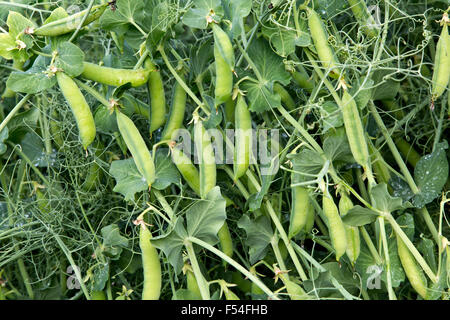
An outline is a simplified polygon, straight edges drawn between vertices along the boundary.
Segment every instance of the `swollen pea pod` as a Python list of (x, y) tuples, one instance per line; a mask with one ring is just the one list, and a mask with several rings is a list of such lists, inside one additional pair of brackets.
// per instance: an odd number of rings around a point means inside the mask
[(275, 84), (274, 82), (273, 88), (274, 92), (278, 94), (280, 96), (282, 104), (284, 105), (291, 111), (295, 109), (295, 102), (294, 100), (289, 93), (283, 86), (276, 82)]
[(326, 192), (322, 197), (323, 203), (323, 212), (326, 217), (328, 221), (328, 225), (329, 233), (331, 239), (332, 245), (335, 250), (336, 259), (338, 262), (342, 255), (346, 253), (347, 247), (347, 239), (345, 227), (344, 223), (343, 223), (339, 214), (338, 209), (330, 195)]
[(248, 169), (250, 162), (250, 157), (252, 150), (252, 121), (251, 117), (250, 112), (243, 96), (239, 94), (237, 101), (235, 111), (235, 129), (236, 133), (235, 137), (234, 160), (233, 166), (234, 174), (234, 179), (235, 181), (242, 177)]
[[(292, 199), (292, 207), (290, 217), (289, 232), (288, 236), (291, 238), (297, 235), (300, 231), (305, 230), (306, 226), (311, 215), (310, 214), (312, 205), (309, 197), (309, 193), (307, 188), (300, 186), (292, 187), (291, 195)], [(293, 172), (292, 175), (296, 175)]]
[(106, 67), (95, 64), (88, 62), (83, 62), (84, 67), (83, 71), (81, 75), (83, 78), (111, 86), (121, 86), (127, 83), (131, 83), (132, 87), (138, 87), (144, 85), (148, 80), (150, 72), (150, 69), (146, 68), (142, 68), (134, 70), (132, 69), (125, 69)]
[(96, 129), (94, 119), (91, 110), (84, 97), (77, 85), (69, 76), (62, 72), (57, 72), (56, 75), (58, 84), (74, 115), (78, 128), (80, 137), (82, 144), (85, 149), (93, 142), (96, 134)]
[(330, 76), (334, 78), (340, 78), (340, 70), (338, 66), (338, 61), (332, 49), (328, 43), (328, 34), (322, 21), (319, 15), (312, 9), (308, 9), (309, 15), (308, 19), (308, 23), (312, 39), (318, 55), (323, 67), (330, 70)]
[[(185, 114), (185, 111), (187, 96), (186, 92), (181, 85), (177, 82), (175, 86), (173, 98), (172, 107), (170, 113), (169, 118), (162, 133), (161, 140), (170, 140), (174, 132), (182, 127)], [(184, 80), (184, 75), (179, 76)]]
[(427, 280), (422, 270), (416, 261), (414, 257), (408, 248), (404, 243), (398, 234), (396, 237), (397, 239), (398, 254), (402, 265), (406, 275), (411, 285), (420, 296), (425, 299), (427, 295)]
[(200, 179), (198, 170), (192, 162), (190, 158), (183, 153), (180, 149), (175, 146), (171, 148), (172, 160), (183, 177), (184, 179), (192, 189), (192, 190), (200, 196)]
[(303, 229), (305, 233), (310, 233), (314, 225), (315, 215), (315, 210), (313, 205), (310, 205), (307, 214), (306, 223), (304, 229)]
[(354, 15), (358, 21), (363, 31), (368, 37), (373, 38), (377, 37), (379, 33), (379, 30), (373, 17), (370, 13), (368, 9), (365, 1), (361, 0), (348, 0), (348, 2)]
[(202, 121), (198, 118), (194, 120), (194, 137), (197, 155), (199, 162), (200, 193), (200, 198), (205, 199), (209, 191), (216, 186), (216, 167), (214, 151), (209, 133), (205, 129)]
[(146, 69), (150, 70), (148, 81), (148, 87), (150, 98), (151, 109), (150, 110), (150, 134), (159, 128), (165, 123), (166, 119), (166, 101), (163, 80), (160, 72), (151, 60), (152, 59), (147, 59), (145, 62)]
[(144, 277), (144, 281), (142, 295), (142, 300), (158, 300), (160, 296), (162, 280), (161, 271), (161, 266), (158, 253), (155, 247), (151, 243), (151, 233), (142, 221), (140, 225), (139, 243), (141, 251), (142, 257), (142, 262)]
[(344, 125), (352, 154), (357, 163), (366, 168), (368, 167), (369, 163), (369, 156), (367, 143), (365, 138), (365, 134), (358, 108), (355, 101), (351, 95), (349, 94), (347, 90), (343, 92), (341, 110), (344, 122)]
[(106, 9), (108, 5), (106, 2), (105, 4), (93, 6), (90, 11), (89, 14), (87, 9), (62, 19), (57, 20), (41, 26), (35, 29), (33, 33), (38, 36), (57, 36), (69, 33), (76, 30), (84, 17), (87, 13), (88, 16), (84, 22), (82, 26), (83, 27), (98, 19), (103, 14)]
[(187, 283), (187, 290), (194, 296), (195, 300), (200, 300), (203, 298), (202, 297), (199, 286), (194, 273), (189, 265), (185, 265), (183, 269), (185, 270)]
[[(348, 246), (347, 245), (346, 253), (352, 264), (354, 265), (359, 256), (360, 252), (360, 236), (358, 227), (356, 227), (345, 225), (345, 229), (347, 238), (347, 242)], [(346, 193), (342, 193), (339, 203), (339, 210), (342, 217), (346, 215), (351, 208), (353, 208), (353, 203), (349, 197)]]
[(227, 122), (229, 122), (234, 123), (235, 121), (235, 101), (234, 101), (231, 96), (225, 103), (225, 118)]
[(133, 157), (135, 163), (138, 170), (146, 180), (146, 181), (150, 188), (155, 180), (155, 168), (153, 160), (151, 155), (141, 135), (131, 119), (130, 119), (125, 115), (123, 113), (117, 112), (117, 122), (119, 130), (125, 142)]
[(434, 101), (442, 95), (446, 89), (449, 81), (450, 65), (449, 39), (448, 27), (447, 24), (449, 20), (447, 12), (446, 14), (445, 12), (442, 20), (443, 26), (436, 48), (433, 76), (432, 79), (432, 100)]
[(305, 89), (306, 91), (311, 92), (314, 88), (314, 82), (311, 78), (311, 77), (304, 68), (303, 66), (299, 65), (297, 67), (298, 71), (293, 71), (292, 70), (291, 75), (296, 84), (301, 88)]
[(212, 23), (212, 28), (214, 36), (214, 53), (216, 73), (215, 94), (215, 100), (216, 106), (227, 101), (231, 97), (233, 86), (233, 74), (235, 62), (234, 50), (231, 42), (228, 36), (217, 23)]

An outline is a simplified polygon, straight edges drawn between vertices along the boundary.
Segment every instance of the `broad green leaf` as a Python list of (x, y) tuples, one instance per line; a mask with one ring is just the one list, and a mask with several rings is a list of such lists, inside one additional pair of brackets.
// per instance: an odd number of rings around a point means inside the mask
[(341, 13), (342, 10), (346, 8), (348, 4), (346, 0), (314, 0), (314, 9), (324, 17), (324, 19), (330, 19)]
[(270, 220), (265, 216), (261, 216), (255, 219), (256, 220), (251, 220), (248, 215), (243, 215), (239, 220), (237, 224), (239, 228), (245, 229), (247, 236), (246, 243), (248, 247), (249, 245), (250, 264), (253, 264), (260, 260), (264, 258), (269, 244), (273, 236), (273, 232)]
[(30, 35), (25, 33), (27, 28), (35, 28), (35, 24), (30, 20), (25, 17), (19, 13), (15, 11), (10, 11), (7, 20), (7, 24), (9, 28), (9, 33), (12, 38), (16, 41), (22, 41), (26, 44), (26, 49), (33, 47), (33, 39)]
[(387, 186), (384, 182), (373, 187), (371, 191), (370, 190), (370, 194), (372, 201), (372, 205), (377, 209), (385, 213), (390, 213), (401, 208), (402, 208), (402, 198), (391, 197), (387, 189)]
[(412, 242), (414, 239), (414, 229), (415, 231), (414, 219), (412, 215), (407, 213), (405, 213), (397, 218), (396, 220), (399, 225), (402, 229), (404, 233), (408, 236), (408, 237)]
[(192, 28), (202, 29), (206, 29), (208, 25), (207, 17), (210, 17), (216, 21), (220, 21), (224, 13), (220, 0), (193, 0), (193, 7), (186, 12), (182, 18), (183, 23)]
[(9, 131), (9, 137), (12, 138), (16, 131), (22, 130), (28, 131), (30, 127), (35, 128), (37, 124), (39, 117), (40, 112), (38, 108), (32, 108), (28, 110), (17, 114), (9, 121), (7, 126)]
[(155, 159), (156, 181), (152, 184), (152, 188), (159, 190), (163, 190), (172, 184), (178, 184), (180, 180), (180, 176), (179, 172), (171, 160), (169, 150), (165, 148), (162, 149), (158, 149), (156, 153)]
[(370, 293), (370, 290), (382, 289), (382, 275), (384, 271), (383, 266), (377, 265), (370, 251), (364, 241), (361, 241), (361, 247), (360, 254), (355, 264), (355, 267), (361, 279), (362, 288)]
[(435, 244), (433, 240), (425, 238), (422, 238), (417, 246), (417, 248), (424, 258), (434, 273), (435, 272), (437, 271), (437, 265), (435, 256), (435, 252), (434, 247), (435, 249)]
[(94, 119), (96, 128), (99, 132), (108, 133), (119, 132), (118, 128), (115, 114), (110, 112), (104, 105), (100, 105), (95, 109), (94, 114)]
[(116, 181), (116, 185), (113, 190), (113, 191), (121, 193), (125, 197), (125, 201), (129, 201), (134, 199), (134, 195), (137, 193), (148, 189), (148, 185), (146, 181), (138, 171), (133, 159), (129, 159), (125, 160), (117, 160), (112, 162), (110, 169), (110, 174), (114, 177)]
[(243, 25), (243, 19), (249, 15), (251, 11), (252, 7), (252, 1), (244, 0), (231, 0), (224, 3), (224, 5), (228, 5), (231, 16), (232, 24), (232, 28), (231, 30), (234, 36), (239, 36), (241, 33)]
[(113, 11), (114, 10), (106, 10), (100, 19), (100, 23), (102, 28), (108, 30), (115, 30), (119, 27), (130, 24), (134, 23), (139, 22), (144, 19), (144, 1), (126, 0), (117, 0), (116, 5), (117, 9)]
[(85, 56), (83, 51), (77, 46), (69, 42), (63, 42), (58, 45), (58, 55), (56, 61), (56, 66), (61, 69), (67, 74), (72, 77), (77, 77), (83, 72), (84, 68), (84, 64), (83, 64)]
[(93, 275), (92, 290), (95, 291), (102, 291), (105, 287), (106, 284), (109, 279), (109, 263), (105, 262), (107, 263), (101, 263), (95, 266), (93, 271)]
[(217, 233), (222, 226), (226, 219), (226, 202), (220, 192), (220, 187), (216, 186), (208, 193), (206, 199), (199, 200), (186, 211), (187, 232), (189, 236), (195, 237), (211, 244), (212, 246), (218, 242)]
[(43, 23), (44, 25), (58, 20), (63, 19), (69, 16), (69, 15), (66, 10), (62, 7), (57, 7), (59, 8), (54, 9), (49, 16)]
[(291, 154), (286, 157), (291, 160), (293, 165), (293, 169), (296, 174), (296, 179), (291, 183), (297, 183), (315, 180), (322, 169), (324, 165), (324, 161), (321, 156), (321, 155), (314, 151), (309, 149), (303, 149), (297, 154)]
[(13, 52), (16, 47), (16, 45), (14, 39), (7, 33), (1, 33), (0, 36), (0, 56), (8, 60), (10, 60), (14, 58), (14, 56)]
[(392, 71), (381, 69), (374, 72), (372, 79), (376, 86), (372, 91), (372, 100), (393, 100), (397, 94), (400, 88), (400, 82), (394, 80), (393, 78), (395, 73)]
[(42, 138), (37, 135), (34, 131), (31, 131), (26, 133), (22, 140), (20, 144), (24, 153), (36, 167), (50, 167), (54, 165), (56, 161), (56, 153), (47, 154)]
[(449, 166), (445, 151), (448, 147), (447, 141), (445, 141), (438, 144), (435, 150), (430, 154), (423, 156), (418, 162), (415, 168), (414, 175), (414, 179), (420, 192), (414, 196), (412, 201), (414, 206), (420, 208), (437, 198), (442, 190), (449, 176)]
[(339, 106), (335, 103), (331, 101), (327, 101), (321, 106), (320, 113), (321, 113), (322, 131), (324, 133), (328, 131), (329, 129), (336, 128), (343, 126), (343, 120), (342, 113), (340, 110)]
[[(262, 181), (261, 190), (255, 194), (253, 194), (249, 197), (248, 202), (249, 206), (249, 210), (252, 211), (258, 210), (261, 206), (264, 197), (267, 193), (269, 189), (273, 179), (273, 176), (269, 175), (262, 175)], [(264, 167), (268, 168), (268, 165)]]
[[(329, 133), (325, 139), (323, 144), (323, 148), (324, 152), (328, 159), (333, 162), (337, 162), (350, 163), (354, 161), (346, 135), (344, 130), (336, 130)], [(340, 166), (335, 165), (336, 169)]]
[(361, 77), (360, 82), (357, 87), (355, 86), (351, 92), (352, 96), (356, 94), (354, 98), (355, 101), (357, 105), (360, 109), (364, 109), (371, 98), (373, 89), (374, 81), (371, 79), (367, 79), (364, 83), (365, 77)]
[(6, 152), (7, 148), (5, 141), (8, 139), (9, 135), (8, 127), (6, 127), (0, 131), (0, 155), (4, 154)]
[(362, 226), (373, 222), (377, 219), (378, 215), (377, 213), (369, 209), (357, 205), (348, 211), (348, 212), (343, 218), (342, 216), (342, 221), (346, 224), (352, 226)]
[(415, 196), (414, 195), (407, 182), (395, 174), (389, 181), (389, 185), (392, 187), (393, 191), (393, 196), (395, 197), (399, 197), (404, 201), (408, 201)]
[(271, 26), (270, 28), (263, 28), (263, 33), (268, 37), (270, 42), (275, 50), (279, 56), (286, 57), (291, 54), (295, 52), (296, 44), (296, 31), (292, 29)]
[(128, 247), (128, 239), (122, 236), (117, 225), (115, 224), (111, 224), (101, 229), (101, 233), (103, 240), (103, 253), (113, 260), (117, 260), (122, 252), (122, 249)]
[[(404, 280), (405, 282), (405, 274), (398, 254), (397, 243), (395, 236), (388, 239), (388, 246), (390, 262), (391, 279), (392, 285), (395, 288), (399, 287)], [(384, 270), (382, 275), (382, 279), (387, 285), (387, 279), (386, 266), (384, 266)]]
[(56, 84), (56, 77), (50, 76), (46, 73), (49, 62), (45, 57), (39, 55), (36, 59), (33, 65), (30, 69), (25, 72), (12, 72), (9, 77), (6, 84), (8, 88), (15, 92), (19, 92), (33, 94), (43, 91), (52, 87)]
[(449, 288), (449, 284), (448, 279), (449, 275), (448, 272), (450, 271), (448, 267), (449, 265), (447, 259), (448, 259), (447, 252), (449, 250), (444, 250), (441, 256), (441, 267), (440, 272), (438, 275), (438, 280), (436, 283), (432, 283), (428, 289), (426, 300), (436, 300), (441, 299), (444, 295), (444, 290)]

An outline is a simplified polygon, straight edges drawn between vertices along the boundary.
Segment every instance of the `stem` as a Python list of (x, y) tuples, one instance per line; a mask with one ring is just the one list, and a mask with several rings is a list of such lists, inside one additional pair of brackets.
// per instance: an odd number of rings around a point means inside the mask
[(10, 112), (5, 118), (0, 125), (0, 133), (15, 114), (16, 114), (29, 98), (31, 96), (30, 94), (26, 94), (21, 100)]
[(111, 103), (103, 97), (103, 95), (93, 88), (87, 85), (83, 82), (77, 79), (74, 79), (75, 81), (78, 85), (80, 87), (95, 98), (95, 99), (106, 107), (109, 108), (111, 108)]
[(210, 295), (208, 283), (206, 281), (200, 269), (192, 243), (193, 241), (189, 238), (185, 240), (185, 246), (187, 250), (188, 254), (193, 270), (197, 282), (200, 290), (201, 295), (203, 300), (210, 300)]
[(387, 284), (389, 299), (392, 300), (396, 300), (396, 297), (392, 287), (392, 281), (391, 268), (389, 252), (388, 245), (385, 228), (384, 219), (383, 217), (377, 217), (380, 227), (381, 237), (382, 239), (385, 257), (386, 266), (386, 270)]
[[(280, 267), (281, 270), (286, 271), (287, 271), (287, 269), (281, 254), (278, 244), (279, 239), (277, 235), (275, 234), (272, 239), (271, 241), (271, 245), (273, 249), (277, 262)], [(289, 280), (289, 276), (287, 272), (285, 275), (285, 276), (287, 280)]]
[(91, 0), (87, 9), (86, 14), (85, 14), (77, 27), (77, 28), (68, 41), (71, 42), (73, 41), (78, 33), (81, 29), (87, 18), (94, 4), (95, 0)]
[(381, 258), (376, 249), (375, 245), (374, 245), (370, 236), (364, 226), (360, 226), (359, 229), (363, 238), (365, 241), (377, 265), (382, 265), (383, 263), (382, 259)]
[(174, 215), (174, 213), (171, 207), (168, 203), (164, 197), (161, 193), (161, 192), (153, 188), (152, 187), (152, 191), (155, 196), (169, 217), (170, 220), (173, 221)]

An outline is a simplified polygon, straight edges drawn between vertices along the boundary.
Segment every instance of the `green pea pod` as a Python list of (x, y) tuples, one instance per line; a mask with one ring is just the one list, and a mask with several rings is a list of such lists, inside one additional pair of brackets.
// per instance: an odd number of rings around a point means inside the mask
[[(38, 36), (57, 36), (69, 33), (76, 30), (79, 25), (84, 17), (88, 13), (88, 9), (82, 11), (65, 18), (57, 20), (47, 24), (45, 24), (38, 28), (34, 30), (34, 34)], [(88, 16), (84, 22), (82, 26), (83, 27), (98, 19), (104, 12), (109, 4), (103, 4), (101, 5), (97, 5), (92, 7), (90, 11)]]
[[(347, 238), (347, 246), (346, 253), (352, 264), (354, 265), (359, 256), (360, 252), (360, 236), (358, 227), (354, 227), (345, 225), (345, 229)], [(341, 196), (339, 203), (339, 210), (342, 217), (346, 215), (351, 208), (353, 208), (353, 204), (351, 200), (344, 192)]]
[(121, 86), (127, 83), (131, 83), (132, 87), (138, 87), (144, 85), (148, 81), (150, 70), (145, 68), (137, 69), (136, 70), (128, 69), (113, 68), (101, 66), (88, 62), (84, 62), (84, 67), (83, 71), (81, 75), (83, 78), (111, 86)]
[(340, 70), (338, 66), (338, 62), (334, 52), (331, 47), (328, 43), (328, 34), (324, 25), (321, 19), (317, 13), (314, 10), (310, 9), (307, 11), (309, 12), (308, 23), (312, 39), (318, 55), (323, 67), (330, 71), (330, 76), (336, 78), (340, 78)]
[(296, 84), (301, 88), (305, 89), (306, 91), (311, 92), (314, 88), (314, 82), (311, 78), (311, 77), (304, 68), (303, 66), (299, 65), (297, 67), (298, 71), (295, 71), (291, 72), (291, 75)]
[(332, 245), (335, 250), (336, 259), (338, 262), (342, 255), (346, 253), (347, 245), (347, 238), (344, 224), (341, 219), (339, 215), (338, 209), (330, 195), (324, 194), (322, 198), (323, 200), (323, 212), (326, 217), (328, 221), (328, 225), (329, 233), (331, 239)]
[(225, 295), (226, 300), (240, 300), (238, 296), (233, 292), (229, 289), (228, 288), (224, 288), (223, 290)]
[(369, 165), (369, 157), (368, 148), (363, 127), (358, 108), (355, 101), (349, 93), (345, 89), (342, 98), (342, 102), (341, 111), (343, 116), (344, 124), (351, 151), (356, 162), (365, 168)]
[(210, 190), (216, 186), (216, 168), (215, 157), (210, 135), (205, 129), (201, 120), (197, 119), (196, 118), (194, 126), (194, 136), (197, 155), (199, 162), (200, 192), (200, 196), (203, 200)]
[(197, 195), (200, 196), (200, 181), (199, 172), (189, 157), (184, 154), (178, 147), (171, 148), (172, 160), (183, 177), (188, 184)]
[(62, 136), (61, 129), (59, 122), (57, 119), (58, 118), (58, 114), (55, 109), (54, 111), (53, 109), (49, 123), (50, 134), (51, 132), (53, 142), (56, 144), (57, 149), (61, 149), (62, 148), (64, 144), (64, 140)]
[(281, 274), (279, 276), (283, 282), (289, 295), (291, 300), (310, 300), (311, 296), (310, 298), (301, 286), (290, 280), (286, 279), (286, 277)]
[(92, 143), (96, 135), (96, 131), (94, 119), (91, 110), (84, 97), (77, 85), (70, 77), (62, 72), (57, 72), (56, 75), (59, 86), (74, 115), (78, 128), (80, 137), (82, 144), (85, 149)]
[(225, 220), (223, 226), (219, 229), (218, 234), (218, 236), (222, 252), (229, 256), (230, 257), (232, 257), (233, 253), (233, 246), (231, 234), (229, 230), (228, 225)]
[[(172, 134), (182, 127), (185, 114), (187, 96), (186, 92), (181, 85), (177, 82), (175, 86), (173, 98), (172, 107), (170, 113), (169, 118), (162, 133), (161, 140), (169, 140), (172, 138)], [(184, 80), (184, 74), (179, 76)]]
[(234, 170), (234, 179), (235, 181), (244, 175), (248, 169), (250, 162), (250, 157), (252, 150), (252, 122), (250, 112), (243, 96), (239, 95), (236, 105), (235, 112), (235, 126), (236, 132), (235, 137), (234, 160), (233, 168)]
[[(87, 191), (91, 191), (94, 187), (100, 183), (101, 176), (103, 171), (97, 161), (94, 161), (89, 165), (88, 172), (85, 178), (85, 181), (82, 186), (83, 190)], [(103, 144), (99, 141), (93, 144), (95, 144), (95, 155), (98, 159), (100, 157), (104, 148)]]
[(227, 122), (235, 123), (235, 101), (230, 97), (225, 103), (225, 118)]
[(432, 79), (432, 93), (431, 91), (433, 101), (440, 97), (446, 89), (449, 81), (450, 68), (450, 64), (449, 39), (448, 27), (446, 22), (448, 19), (447, 13), (445, 13), (443, 18), (444, 22), (441, 34), (436, 47), (433, 76)]
[(187, 284), (187, 288), (194, 296), (196, 301), (197, 300), (201, 300), (202, 298), (202, 296), (195, 276), (193, 272), (190, 267), (189, 267), (186, 272)]
[(414, 257), (407, 247), (397, 234), (397, 240), (398, 254), (402, 265), (406, 275), (411, 285), (420, 296), (425, 299), (427, 295), (427, 280), (422, 270), (416, 261)]
[(214, 36), (214, 53), (216, 73), (215, 94), (215, 99), (216, 105), (226, 102), (231, 97), (233, 86), (233, 72), (235, 61), (233, 46), (227, 34), (222, 30), (220, 26), (215, 23), (212, 23), (212, 28)]
[(296, 236), (300, 231), (304, 230), (307, 224), (309, 216), (311, 204), (309, 197), (309, 193), (306, 187), (297, 186), (292, 188), (291, 194), (292, 200), (292, 207), (290, 216), (289, 233), (289, 238)]
[(135, 163), (138, 170), (146, 180), (149, 187), (152, 185), (155, 180), (155, 168), (153, 160), (151, 155), (141, 135), (131, 119), (130, 119), (125, 115), (123, 113), (117, 112), (117, 122), (119, 130), (125, 142), (133, 157)]
[(379, 30), (373, 17), (370, 13), (364, 0), (347, 0), (354, 15), (361, 27), (364, 33), (370, 38), (376, 38), (379, 34)]
[(151, 60), (147, 59), (145, 63), (146, 69), (150, 70), (148, 82), (148, 88), (150, 96), (151, 111), (150, 118), (150, 133), (154, 132), (164, 124), (166, 120), (166, 100), (165, 96), (163, 80), (160, 72)]
[(144, 278), (144, 282), (142, 296), (142, 300), (158, 300), (160, 296), (162, 279), (161, 272), (161, 266), (158, 253), (155, 247), (151, 243), (151, 234), (147, 227), (143, 223), (140, 226), (140, 234), (139, 243), (141, 251), (142, 257), (142, 262)]
[(273, 86), (273, 89), (275, 93), (279, 94), (279, 95), (281, 99), (281, 103), (285, 106), (291, 111), (295, 109), (295, 102), (294, 100), (289, 93), (283, 86), (276, 82)]
[(304, 228), (304, 232), (307, 233), (311, 232), (312, 229), (314, 225), (315, 217), (315, 210), (313, 205), (310, 205), (307, 214), (306, 223)]

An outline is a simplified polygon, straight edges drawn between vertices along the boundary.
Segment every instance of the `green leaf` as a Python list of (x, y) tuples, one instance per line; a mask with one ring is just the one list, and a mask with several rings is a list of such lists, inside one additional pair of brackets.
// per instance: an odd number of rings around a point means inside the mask
[(224, 13), (220, 0), (193, 0), (193, 7), (186, 12), (182, 18), (183, 23), (188, 26), (192, 28), (202, 29), (206, 29), (208, 25), (207, 17), (209, 16), (216, 21), (220, 21)]
[(0, 36), (0, 56), (8, 60), (10, 60), (14, 58), (14, 56), (13, 52), (16, 47), (16, 45), (14, 39), (7, 33), (1, 33)]
[(58, 45), (58, 55), (56, 61), (56, 66), (61, 69), (67, 74), (72, 77), (77, 77), (83, 72), (84, 68), (84, 64), (83, 64), (85, 56), (83, 51), (77, 46), (69, 42), (63, 42)]
[(369, 101), (371, 99), (373, 90), (374, 82), (372, 79), (368, 79), (363, 83), (362, 83), (365, 79), (365, 77), (361, 77), (359, 80), (358, 86), (354, 88), (351, 91), (352, 96), (356, 94), (354, 98), (355, 101), (359, 109), (364, 109)]
[(187, 210), (186, 216), (187, 226), (187, 231), (188, 235), (202, 240), (212, 245), (216, 244), (218, 240), (217, 233), (224, 223), (226, 219), (226, 202), (220, 192), (220, 187), (215, 186), (207, 195), (205, 200), (199, 200)]
[[(325, 139), (323, 144), (323, 148), (324, 152), (328, 159), (333, 162), (337, 162), (350, 163), (354, 161), (347, 138), (343, 129), (344, 128), (339, 128), (343, 130), (336, 130), (329, 133)], [(335, 165), (336, 168), (340, 167)]]
[(291, 183), (297, 183), (309, 181), (316, 179), (316, 178), (322, 169), (324, 164), (324, 160), (322, 158), (320, 154), (315, 151), (308, 149), (303, 149), (297, 154), (291, 154), (286, 157), (291, 160), (293, 165), (293, 169), (296, 173), (294, 181)]
[(382, 265), (377, 265), (370, 251), (364, 241), (361, 241), (361, 247), (360, 254), (356, 262), (355, 267), (361, 279), (361, 285), (364, 290), (370, 290), (377, 289), (381, 289), (381, 282), (382, 274), (384, 271)]
[[(254, 211), (259, 209), (261, 206), (264, 197), (267, 193), (271, 184), (273, 179), (273, 175), (262, 175), (262, 182), (261, 189), (260, 191), (256, 193), (251, 195), (248, 200), (249, 208), (250, 211)], [(268, 166), (262, 166), (261, 164), (260, 168), (265, 167), (268, 169)]]
[(148, 185), (146, 181), (138, 171), (133, 159), (128, 159), (126, 160), (117, 160), (112, 162), (110, 169), (110, 173), (116, 180), (116, 185), (113, 190), (113, 191), (121, 193), (125, 197), (125, 201), (129, 201), (134, 199), (134, 195), (137, 193), (148, 189)]
[(158, 149), (156, 153), (155, 159), (156, 181), (152, 184), (152, 188), (159, 190), (163, 190), (172, 184), (178, 184), (180, 180), (180, 176), (179, 172), (176, 167), (171, 160), (169, 151), (166, 147), (162, 149)]
[(22, 139), (20, 144), (25, 155), (30, 159), (34, 166), (39, 167), (49, 167), (53, 166), (56, 160), (56, 154), (47, 154), (42, 138), (37, 135), (34, 131), (31, 131), (26, 133)]
[(435, 248), (435, 244), (433, 240), (425, 238), (422, 238), (417, 246), (417, 248), (424, 258), (434, 273), (435, 272), (437, 271), (437, 267), (434, 248)]
[(372, 79), (374, 83), (378, 85), (373, 89), (372, 94), (372, 100), (393, 100), (397, 94), (400, 88), (400, 82), (392, 79), (396, 72), (394, 72), (387, 70), (381, 69), (374, 72)]
[(444, 250), (441, 257), (441, 265), (440, 272), (438, 275), (438, 280), (436, 283), (432, 283), (427, 292), (426, 300), (436, 300), (441, 299), (444, 295), (444, 290), (449, 288), (448, 278), (449, 276), (448, 272), (450, 271), (449, 265), (448, 258), (447, 254), (448, 250)]
[(93, 273), (93, 277), (92, 290), (95, 291), (102, 291), (105, 287), (107, 280), (108, 282), (109, 276), (109, 263), (102, 263), (95, 266)]
[(13, 91), (18, 92), (33, 94), (43, 91), (52, 87), (56, 84), (56, 77), (53, 76), (49, 77), (46, 72), (49, 62), (44, 56), (38, 56), (33, 65), (30, 69), (25, 72), (12, 72), (9, 77), (6, 83), (7, 87)]
[[(44, 21), (44, 25), (58, 20), (63, 19), (69, 16), (69, 15), (64, 8), (60, 7), (59, 7), (52, 11), (52, 12), (48, 18)], [(66, 41), (70, 39), (71, 35), (71, 33), (67, 34), (66, 34), (55, 37), (50, 37), (51, 44), (52, 50), (57, 50), (59, 43), (65, 42)]]
[(103, 240), (103, 253), (113, 260), (119, 259), (122, 249), (128, 247), (128, 239), (122, 236), (117, 225), (115, 224), (111, 224), (101, 229), (101, 232)]
[(249, 15), (251, 11), (252, 7), (252, 1), (242, 0), (229, 0), (222, 5), (228, 5), (231, 16), (232, 24), (232, 28), (231, 30), (234, 36), (239, 36), (241, 33), (243, 25), (243, 19)]
[(252, 265), (258, 261), (264, 258), (269, 244), (273, 236), (273, 232), (270, 220), (265, 216), (261, 216), (255, 219), (256, 220), (251, 220), (248, 215), (243, 215), (239, 220), (237, 224), (239, 228), (246, 230), (247, 238), (245, 242), (249, 247), (250, 263)]
[(114, 113), (111, 114), (110, 110), (103, 105), (99, 105), (94, 112), (94, 119), (96, 128), (99, 132), (108, 133), (118, 132), (119, 130), (117, 124), (116, 117)]
[(331, 101), (326, 101), (321, 107), (320, 111), (321, 115), (322, 131), (324, 133), (328, 131), (329, 129), (336, 128), (343, 126), (343, 120), (342, 113), (340, 110), (339, 106), (335, 103)]
[(17, 114), (9, 121), (7, 126), (9, 131), (10, 139), (16, 133), (14, 131), (25, 130), (27, 133), (30, 127), (36, 127), (39, 118), (40, 110), (37, 108), (32, 108), (28, 110)]
[(404, 233), (408, 236), (408, 237), (412, 242), (414, 239), (414, 229), (415, 231), (414, 219), (412, 215), (407, 213), (405, 213), (397, 218), (396, 221), (402, 229)]
[(385, 213), (390, 213), (401, 208), (402, 208), (402, 199), (400, 198), (390, 196), (390, 195), (387, 189), (387, 185), (385, 183), (381, 183), (372, 188), (370, 194), (372, 201), (372, 205), (377, 209)]
[(4, 154), (6, 152), (7, 148), (5, 141), (8, 139), (9, 135), (8, 127), (6, 127), (0, 131), (0, 155)]
[(352, 226), (362, 226), (373, 222), (377, 219), (378, 215), (378, 213), (366, 208), (364, 208), (358, 205), (357, 205), (348, 211), (348, 212), (343, 218), (342, 216), (342, 221), (346, 224)]
[(420, 192), (414, 196), (412, 201), (414, 206), (420, 208), (436, 199), (440, 194), (449, 176), (449, 166), (445, 151), (448, 147), (448, 143), (445, 141), (436, 145), (436, 149), (430, 154), (423, 156), (418, 162), (415, 168), (414, 175), (414, 179)]
[[(405, 274), (398, 254), (397, 243), (395, 236), (388, 239), (388, 247), (390, 262), (391, 280), (393, 288), (399, 287), (404, 280), (405, 282)], [(387, 275), (386, 268), (384, 265), (384, 270), (382, 275), (382, 279), (387, 285)]]
[(403, 201), (408, 201), (414, 197), (414, 194), (410, 188), (407, 182), (400, 177), (396, 175), (394, 175), (389, 181), (389, 185), (392, 187), (393, 191), (393, 196), (402, 198)]
[(129, 24), (138, 22), (144, 19), (144, 11), (145, 5), (144, 1), (126, 0), (117, 0), (116, 5), (117, 9), (113, 11), (114, 10), (108, 10), (104, 12), (100, 19), (100, 23), (102, 28), (108, 30), (115, 30)]
[(17, 40), (23, 41), (26, 45), (26, 49), (33, 47), (33, 38), (29, 34), (25, 34), (24, 31), (28, 28), (35, 28), (35, 24), (30, 20), (25, 17), (19, 13), (15, 11), (10, 11), (7, 20), (7, 24), (9, 28), (9, 33), (12, 38), (16, 41)]

